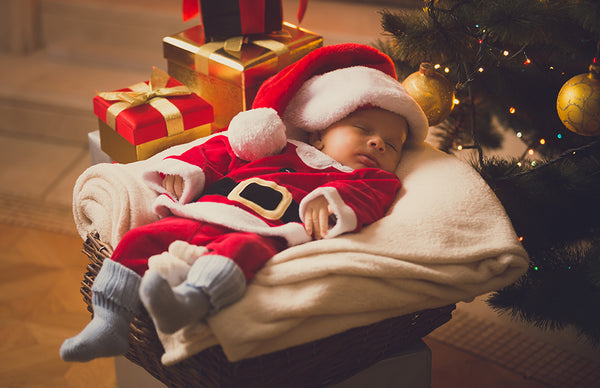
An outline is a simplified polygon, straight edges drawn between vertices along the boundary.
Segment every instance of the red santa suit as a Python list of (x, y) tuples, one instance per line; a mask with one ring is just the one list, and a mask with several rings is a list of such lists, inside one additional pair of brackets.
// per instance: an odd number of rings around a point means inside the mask
[[(143, 276), (150, 256), (164, 252), (173, 241), (182, 240), (192, 244), (205, 246), (211, 253), (227, 257), (236, 262), (248, 280), (273, 255), (287, 247), (310, 241), (311, 237), (305, 231), (302, 217), (307, 201), (322, 195), (327, 199), (333, 213), (332, 224), (325, 238), (331, 238), (346, 232), (356, 231), (382, 217), (391, 205), (400, 186), (397, 175), (378, 169), (368, 168), (355, 170), (343, 165), (306, 143), (290, 140), (281, 153), (251, 161), (243, 160), (236, 156), (226, 136), (218, 135), (178, 156), (167, 157), (155, 168), (145, 173), (144, 178), (152, 188), (161, 193), (154, 203), (154, 210), (164, 219), (126, 233), (111, 258)], [(168, 174), (180, 175), (184, 181), (183, 193), (179, 199), (172, 198), (162, 186), (163, 177)]]

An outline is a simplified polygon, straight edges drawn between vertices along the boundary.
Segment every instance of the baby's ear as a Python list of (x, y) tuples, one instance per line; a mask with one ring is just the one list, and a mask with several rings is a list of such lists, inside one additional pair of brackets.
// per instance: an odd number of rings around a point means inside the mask
[(319, 131), (315, 132), (310, 132), (308, 141), (310, 145), (311, 145), (319, 150), (322, 150), (324, 146), (321, 137), (321, 133), (322, 132)]

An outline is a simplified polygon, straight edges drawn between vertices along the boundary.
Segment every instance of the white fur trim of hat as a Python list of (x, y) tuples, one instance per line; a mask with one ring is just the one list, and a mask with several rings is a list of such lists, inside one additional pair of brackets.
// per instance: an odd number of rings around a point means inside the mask
[(363, 106), (369, 105), (393, 112), (402, 116), (407, 120), (409, 131), (407, 142), (414, 144), (423, 142), (427, 135), (428, 127), (427, 118), (420, 107), (397, 80), (378, 70), (362, 66), (355, 66), (336, 70), (320, 75), (315, 76), (304, 83), (290, 102), (283, 115), (283, 121), (291, 132), (298, 129), (308, 132), (313, 132), (322, 130), (342, 119)]

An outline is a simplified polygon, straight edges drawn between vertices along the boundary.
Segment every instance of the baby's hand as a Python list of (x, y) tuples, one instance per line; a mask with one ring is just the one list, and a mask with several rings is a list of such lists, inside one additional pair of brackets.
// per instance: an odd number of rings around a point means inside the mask
[(182, 192), (183, 194), (184, 181), (182, 177), (178, 175), (166, 175), (162, 182), (162, 187), (173, 197), (177, 200), (181, 198)]
[(318, 196), (308, 202), (305, 209), (304, 216), (304, 220), (306, 232), (316, 240), (324, 238), (327, 234), (329, 227), (329, 220), (330, 216), (333, 212), (327, 200), (324, 196)]

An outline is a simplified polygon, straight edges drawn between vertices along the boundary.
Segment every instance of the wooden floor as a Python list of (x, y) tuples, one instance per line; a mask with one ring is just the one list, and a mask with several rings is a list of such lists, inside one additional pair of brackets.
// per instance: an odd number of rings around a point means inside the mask
[[(87, 259), (81, 252), (81, 239), (77, 236), (1, 224), (0, 226), (0, 388), (61, 387), (117, 387), (113, 359), (101, 359), (86, 363), (66, 363), (59, 358), (58, 350), (63, 340), (77, 333), (90, 319), (79, 292), (80, 283)], [(426, 342), (433, 351), (432, 388), (484, 387), (541, 388), (545, 385), (524, 378), (492, 363), (429, 338), (425, 338)]]
[(0, 224), (0, 339), (0, 387), (116, 387), (113, 359), (102, 359), (87, 363), (66, 363), (59, 358), (58, 349), (64, 339), (77, 333), (90, 319), (79, 292), (79, 286), (86, 263), (86, 258), (81, 252), (81, 242), (80, 237)]

